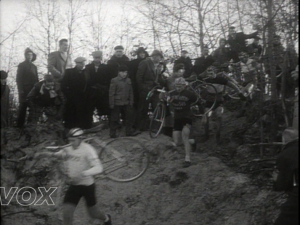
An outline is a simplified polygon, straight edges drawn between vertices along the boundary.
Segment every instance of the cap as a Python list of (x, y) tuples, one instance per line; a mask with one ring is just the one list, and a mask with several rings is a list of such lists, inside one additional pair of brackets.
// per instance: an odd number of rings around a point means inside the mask
[(255, 36), (254, 39), (258, 40), (262, 39), (258, 36)]
[(136, 50), (137, 55), (138, 54), (142, 52), (146, 52), (146, 49), (148, 48), (140, 47)]
[(180, 53), (188, 53), (188, 51), (184, 49), (180, 51), (182, 52)]
[(8, 73), (2, 70), (0, 71), (1, 73), (1, 79), (6, 79), (8, 77)]
[(95, 57), (102, 57), (103, 54), (102, 51), (94, 51), (93, 53), (92, 51), (92, 56)]
[(119, 45), (115, 47), (114, 50), (124, 50), (124, 47), (121, 45)]
[(49, 82), (54, 81), (54, 79), (53, 75), (49, 74), (44, 74), (44, 80)]
[(235, 29), (235, 26), (229, 26), (229, 29)]
[(86, 61), (86, 58), (84, 57), (77, 57), (74, 61), (74, 62), (79, 63)]
[(128, 67), (125, 65), (121, 65), (118, 69), (119, 73), (120, 71), (124, 72), (122, 71), (128, 71)]
[(69, 129), (71, 130), (69, 131), (67, 136), (70, 137), (77, 137), (83, 135), (83, 133), (84, 133), (82, 129), (78, 128), (71, 128), (73, 129)]
[(163, 55), (162, 52), (158, 50), (154, 50), (151, 55), (152, 56), (161, 56), (163, 59)]

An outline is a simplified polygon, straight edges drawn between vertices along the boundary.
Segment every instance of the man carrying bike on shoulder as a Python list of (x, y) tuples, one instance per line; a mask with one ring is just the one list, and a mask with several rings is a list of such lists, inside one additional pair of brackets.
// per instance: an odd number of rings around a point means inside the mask
[(35, 154), (35, 158), (46, 157), (53, 157), (64, 160), (66, 170), (66, 174), (69, 179), (69, 187), (64, 198), (63, 205), (63, 225), (72, 225), (73, 221), (73, 214), (82, 196), (85, 198), (89, 214), (92, 218), (104, 221), (104, 225), (112, 225), (111, 220), (111, 216), (100, 211), (96, 204), (96, 196), (94, 175), (102, 173), (103, 167), (98, 157), (95, 149), (89, 144), (82, 141), (80, 136), (84, 133), (80, 128), (72, 128), (68, 134), (68, 140), (71, 143), (57, 153), (49, 152), (40, 152)]
[(192, 118), (191, 105), (197, 101), (197, 96), (192, 92), (186, 89), (187, 83), (183, 77), (175, 79), (175, 89), (169, 93), (169, 100), (173, 107), (174, 111), (174, 121), (173, 138), (176, 145), (180, 144), (181, 138), (184, 145), (185, 151), (185, 160), (182, 167), (189, 167), (191, 164), (191, 160), (190, 155), (192, 147), (189, 140), (191, 125), (192, 127)]

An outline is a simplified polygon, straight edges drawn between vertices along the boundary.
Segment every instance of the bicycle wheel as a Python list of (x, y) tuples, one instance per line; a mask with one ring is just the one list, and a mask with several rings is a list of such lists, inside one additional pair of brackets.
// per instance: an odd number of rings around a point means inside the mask
[(149, 131), (150, 137), (152, 138), (156, 138), (160, 133), (163, 127), (164, 122), (165, 118), (165, 113), (166, 109), (165, 108), (165, 104), (161, 102), (159, 102), (154, 111), (152, 115), (151, 116)]
[[(208, 109), (202, 112), (198, 111), (198, 112), (193, 111), (193, 115), (196, 116), (202, 116), (207, 114), (211, 111), (212, 111), (216, 103), (217, 99), (217, 91), (214, 85), (210, 84), (206, 83), (208, 84), (202, 84), (198, 85), (195, 89), (195, 91), (198, 96), (200, 103), (202, 107), (200, 108), (206, 108)], [(205, 102), (209, 102), (213, 104), (208, 105), (207, 106)]]
[(99, 156), (104, 168), (104, 175), (109, 179), (118, 182), (129, 182), (135, 180), (143, 175), (146, 171), (149, 165), (149, 154), (145, 146), (141, 142), (136, 139), (128, 137), (123, 137), (114, 139), (107, 142), (105, 147), (100, 151)]
[(225, 86), (225, 88), (223, 96), (227, 96), (231, 98), (232, 99), (236, 100), (240, 100), (239, 93), (234, 89), (228, 86)]

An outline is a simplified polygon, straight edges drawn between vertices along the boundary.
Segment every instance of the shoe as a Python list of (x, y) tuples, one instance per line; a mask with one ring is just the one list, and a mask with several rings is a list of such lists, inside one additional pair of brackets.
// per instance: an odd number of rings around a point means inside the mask
[(247, 100), (247, 96), (246, 98), (242, 92), (241, 91), (238, 95), (240, 98), (240, 100), (245, 101)]
[(110, 138), (117, 138), (117, 135), (115, 134), (110, 134)]
[(187, 168), (187, 167), (191, 166), (191, 162), (189, 161), (184, 161), (183, 166), (183, 168)]
[(112, 217), (108, 214), (106, 215), (110, 218), (109, 219), (106, 223), (105, 221), (103, 225), (112, 225), (111, 218)]
[(136, 135), (140, 134), (142, 133), (140, 131), (136, 131), (128, 133), (127, 132), (126, 136), (138, 136)]

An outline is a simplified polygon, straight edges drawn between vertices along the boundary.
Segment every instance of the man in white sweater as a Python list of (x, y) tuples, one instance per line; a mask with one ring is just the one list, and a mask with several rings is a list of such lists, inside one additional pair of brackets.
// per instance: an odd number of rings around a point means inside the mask
[(95, 181), (93, 176), (103, 172), (103, 167), (98, 157), (95, 149), (89, 144), (81, 141), (80, 137), (84, 132), (79, 128), (74, 128), (69, 131), (68, 138), (70, 144), (58, 152), (54, 153), (48, 152), (35, 153), (35, 158), (44, 157), (55, 157), (64, 160), (66, 170), (65, 172), (69, 180), (69, 187), (65, 195), (63, 203), (63, 217), (64, 225), (71, 225), (73, 221), (73, 214), (81, 198), (84, 196), (89, 213), (92, 218), (104, 221), (104, 225), (111, 225), (111, 216), (100, 211), (96, 204)]

